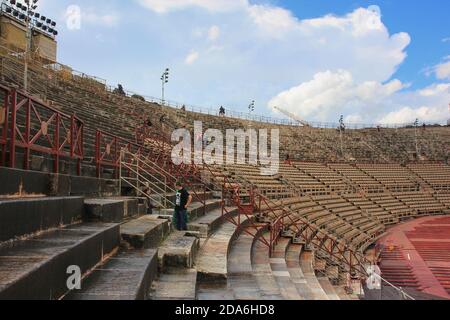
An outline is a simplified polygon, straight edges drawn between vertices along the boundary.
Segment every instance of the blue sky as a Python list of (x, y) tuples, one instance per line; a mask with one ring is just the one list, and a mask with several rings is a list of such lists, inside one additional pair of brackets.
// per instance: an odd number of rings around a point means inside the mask
[[(258, 114), (276, 114), (272, 107), (276, 105), (312, 121), (335, 121), (342, 113), (349, 122), (407, 123), (418, 117), (421, 121), (445, 123), (450, 116), (448, 112), (450, 81), (450, 20), (446, 15), (450, 10), (450, 3), (446, 0), (415, 1), (399, 0), (360, 1), (344, 0), (278, 0), (258, 1), (238, 0), (114, 0), (93, 2), (86, 0), (40, 0), (41, 11), (59, 22), (59, 61), (83, 72), (104, 78), (111, 84), (122, 83), (127, 89), (151, 96), (160, 97), (160, 76), (165, 67), (171, 67), (171, 79), (166, 91), (169, 99), (195, 105), (215, 108), (221, 105), (244, 112), (250, 101), (256, 100)], [(80, 9), (80, 28), (69, 25), (74, 12), (67, 9), (74, 4)]]
[(450, 20), (448, 16), (450, 9), (450, 2), (446, 0), (432, 0), (428, 1), (400, 0), (359, 1), (347, 0), (339, 0), (335, 1), (325, 0), (287, 0), (285, 1), (274, 2), (293, 11), (301, 18), (310, 18), (329, 13), (344, 14), (359, 7), (368, 7), (375, 4), (380, 7), (382, 14), (382, 20), (391, 32), (408, 32), (412, 39), (407, 51), (408, 57), (397, 72), (396, 77), (405, 82), (411, 82), (413, 87), (418, 88), (433, 82), (433, 78), (425, 76), (422, 71), (428, 67), (439, 63), (442, 57), (448, 55), (450, 51), (450, 42), (443, 42), (442, 40), (450, 37)]

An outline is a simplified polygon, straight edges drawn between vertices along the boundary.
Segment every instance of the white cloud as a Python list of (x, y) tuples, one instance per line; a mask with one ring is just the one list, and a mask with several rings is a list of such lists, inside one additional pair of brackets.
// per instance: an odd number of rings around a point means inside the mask
[(441, 83), (443, 84), (435, 84), (423, 89), (418, 92), (420, 96), (427, 97), (434, 97), (438, 96), (443, 95), (450, 92), (450, 84), (446, 83)]
[(291, 12), (285, 9), (278, 7), (274, 7), (266, 5), (253, 5), (248, 8), (249, 14), (254, 23), (258, 26), (267, 34), (278, 36), (282, 33), (287, 31), (291, 31), (296, 28), (299, 27), (297, 19), (293, 16)]
[[(326, 121), (336, 121), (341, 113), (350, 122), (376, 122), (388, 114), (408, 107), (415, 110), (424, 106), (441, 108), (444, 92), (431, 93), (439, 88), (424, 88), (429, 92), (410, 91), (407, 84), (392, 78), (407, 56), (406, 50), (412, 38), (406, 33), (391, 34), (384, 24), (378, 7), (360, 8), (343, 15), (327, 15), (310, 19), (300, 19), (290, 11), (275, 5), (253, 4), (243, 0), (185, 0), (139, 0), (142, 4), (154, 12), (167, 14), (155, 16), (162, 29), (155, 29), (155, 33), (167, 47), (162, 47), (160, 52), (167, 53), (171, 61), (178, 61), (177, 72), (179, 84), (172, 82), (172, 91), (180, 96), (172, 98), (195, 104), (223, 105), (233, 108), (245, 108), (253, 98), (269, 108), (276, 106), (283, 107), (307, 120)], [(195, 62), (195, 74), (188, 66)]]
[(380, 123), (387, 124), (398, 124), (413, 123), (417, 118), (421, 122), (433, 123), (434, 122), (439, 123), (443, 123), (446, 118), (448, 117), (448, 113), (446, 108), (424, 106), (417, 108), (405, 107), (397, 111), (391, 112), (387, 114), (387, 115), (380, 119)]
[(87, 22), (91, 24), (98, 25), (106, 27), (113, 27), (117, 26), (120, 20), (120, 16), (116, 13), (112, 13), (100, 14), (93, 11), (85, 11), (87, 12), (82, 11), (82, 15), (81, 16), (82, 22)]
[(197, 61), (199, 57), (199, 53), (196, 51), (191, 51), (187, 56), (185, 59), (185, 63), (188, 65), (192, 65), (195, 61)]
[[(378, 103), (384, 99), (399, 91), (406, 86), (398, 80), (393, 80), (385, 84), (372, 81), (367, 81), (359, 84), (355, 83), (352, 75), (349, 71), (343, 70), (339, 70), (336, 72), (329, 71), (317, 73), (311, 81), (305, 82), (299, 85), (281, 93), (269, 101), (269, 106), (273, 107), (278, 106), (297, 114), (306, 119), (311, 118), (322, 121), (326, 121), (332, 117), (336, 117), (338, 112), (342, 112), (346, 109), (350, 109), (354, 112), (368, 104)], [(352, 123), (357, 118), (361, 120), (362, 116), (353, 114), (352, 116)]]
[(66, 8), (64, 15), (64, 19), (68, 30), (80, 30), (85, 23), (109, 28), (117, 26), (120, 20), (119, 14), (115, 12), (105, 13), (100, 13), (96, 10), (92, 8), (84, 9), (77, 5), (71, 5)]
[(359, 116), (361, 115), (349, 115), (344, 118), (344, 122), (347, 123), (363, 123), (363, 117)]
[(442, 42), (447, 43), (445, 42), (450, 42), (450, 37), (442, 39)]
[(208, 40), (212, 41), (216, 41), (219, 37), (221, 32), (219, 27), (217, 26), (212, 26), (208, 31)]
[(180, 10), (192, 7), (196, 7), (204, 9), (209, 11), (216, 12), (225, 12), (230, 11), (247, 6), (248, 4), (247, 0), (138, 0), (142, 5), (148, 8), (153, 11), (161, 14), (166, 13), (171, 11)]
[(426, 68), (423, 72), (428, 76), (432, 75), (434, 74), (437, 79), (442, 80), (450, 80), (450, 56), (447, 56), (442, 59), (442, 62), (434, 66)]
[(445, 62), (436, 66), (435, 69), (436, 77), (441, 80), (450, 80), (450, 61), (446, 61), (448, 62)]

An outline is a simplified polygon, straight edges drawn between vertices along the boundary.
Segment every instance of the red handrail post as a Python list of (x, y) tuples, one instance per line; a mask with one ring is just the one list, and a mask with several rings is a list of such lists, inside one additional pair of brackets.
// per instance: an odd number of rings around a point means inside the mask
[(5, 96), (4, 97), (4, 121), (2, 131), (2, 136), (0, 137), (2, 140), (2, 144), (1, 148), (2, 154), (0, 161), (0, 165), (4, 166), (5, 164), (6, 166), (6, 156), (7, 146), (8, 134), (9, 112), (10, 96), (11, 98), (10, 92), (6, 89), (4, 89)]
[(77, 138), (77, 143), (79, 143), (79, 148), (80, 154), (77, 163), (77, 172), (78, 176), (81, 176), (81, 164), (82, 160), (84, 157), (84, 123), (81, 123), (80, 126), (81, 126), (80, 131), (80, 136), (78, 140)]
[(207, 184), (203, 183), (203, 204), (202, 202), (203, 206), (203, 215), (206, 215), (206, 191), (207, 193), (206, 185)]
[(17, 93), (16, 89), (12, 89), (10, 94), (11, 100), (11, 121), (10, 142), (10, 158), (9, 165), (11, 168), (15, 168), (15, 164), (16, 154), (15, 156), (16, 148), (16, 128), (17, 122), (16, 124), (17, 118), (16, 120), (17, 114), (16, 115), (17, 109)]
[(224, 195), (225, 184), (222, 184), (222, 192), (221, 199), (222, 197), (221, 201), (222, 205), (221, 211), (222, 209), (222, 217), (224, 217), (225, 202)]
[(28, 170), (29, 169), (30, 155), (30, 142), (31, 122), (31, 99), (27, 98), (26, 109), (26, 113), (25, 134), (25, 138), (24, 136), (26, 146), (25, 147), (24, 153), (23, 166), (24, 170)]
[(73, 158), (75, 154), (75, 133), (76, 135), (75, 128), (75, 118), (73, 114), (71, 117), (70, 134), (70, 142), (69, 140), (70, 146), (70, 156)]
[(98, 131), (96, 133), (96, 144), (95, 148), (96, 174), (97, 178), (100, 178), (101, 174), (100, 161), (100, 151), (101, 137), (101, 133), (102, 132)]
[(57, 112), (56, 119), (55, 129), (54, 144), (53, 148), (54, 156), (54, 166), (53, 170), (55, 174), (59, 174), (59, 162), (60, 154), (59, 150), (60, 146), (60, 129), (61, 115)]
[[(78, 123), (74, 113), (71, 117), (70, 134), (70, 155), (71, 159), (76, 158), (76, 172), (79, 177), (81, 174), (81, 160), (83, 157), (82, 144), (83, 130), (83, 126), (81, 123), (78, 127)], [(76, 153), (77, 148), (80, 154)]]

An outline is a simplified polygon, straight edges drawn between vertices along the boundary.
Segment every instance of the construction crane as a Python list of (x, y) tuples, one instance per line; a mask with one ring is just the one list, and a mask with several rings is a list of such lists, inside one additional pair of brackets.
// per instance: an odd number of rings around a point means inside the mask
[(295, 115), (279, 107), (276, 107), (275, 105), (274, 109), (277, 110), (288, 117), (302, 125), (306, 127), (310, 127), (310, 124), (307, 122), (301, 119)]
[[(447, 121), (447, 126), (450, 126), (450, 117)], [(450, 102), (449, 104), (449, 113), (450, 111)]]

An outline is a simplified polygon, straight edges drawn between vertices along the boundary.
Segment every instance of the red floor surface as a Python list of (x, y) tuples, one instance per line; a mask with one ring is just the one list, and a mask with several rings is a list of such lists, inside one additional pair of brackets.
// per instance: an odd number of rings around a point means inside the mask
[(380, 267), (384, 278), (397, 286), (405, 288), (412, 288), (433, 295), (448, 299), (450, 299), (450, 217), (439, 217), (433, 216), (419, 219), (401, 224), (389, 229), (387, 233), (378, 243), (381, 253), (381, 262)]

